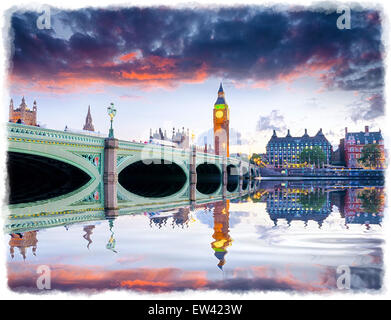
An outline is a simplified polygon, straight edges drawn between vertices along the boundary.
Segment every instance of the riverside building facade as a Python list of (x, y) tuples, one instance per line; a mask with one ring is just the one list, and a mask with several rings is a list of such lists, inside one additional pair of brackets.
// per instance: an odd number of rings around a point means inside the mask
[(289, 128), (286, 137), (278, 137), (275, 130), (273, 130), (273, 134), (266, 147), (266, 157), (269, 164), (277, 168), (291, 166), (300, 163), (300, 154), (304, 149), (318, 147), (326, 154), (326, 164), (329, 164), (332, 152), (332, 147), (330, 143), (324, 135), (321, 128), (314, 137), (308, 135), (307, 129), (305, 129), (304, 135), (300, 137), (295, 137), (291, 136)]

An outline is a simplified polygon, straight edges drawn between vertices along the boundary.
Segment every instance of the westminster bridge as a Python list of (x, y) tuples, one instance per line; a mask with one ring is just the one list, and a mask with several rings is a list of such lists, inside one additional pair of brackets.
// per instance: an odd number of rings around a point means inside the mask
[(12, 123), (7, 123), (8, 140), (9, 208), (11, 216), (31, 216), (53, 214), (59, 214), (59, 210), (70, 213), (103, 210), (108, 214), (117, 215), (123, 208), (152, 208), (167, 204), (176, 206), (188, 203), (203, 203), (220, 199), (237, 197), (249, 192), (254, 185), (254, 178), (260, 175), (259, 168), (252, 165), (245, 159), (221, 156), (199, 152), (194, 148), (187, 150), (157, 145), (137, 143), (115, 139)]

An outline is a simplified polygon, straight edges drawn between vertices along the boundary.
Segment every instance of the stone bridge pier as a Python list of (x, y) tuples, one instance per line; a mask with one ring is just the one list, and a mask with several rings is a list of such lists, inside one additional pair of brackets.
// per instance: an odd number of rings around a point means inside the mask
[(196, 148), (194, 145), (193, 147), (190, 154), (191, 159), (190, 160), (190, 171), (189, 175), (190, 189), (190, 199), (191, 203), (195, 203), (196, 199), (196, 186), (197, 182), (196, 163)]
[(104, 207), (107, 215), (113, 216), (117, 215), (118, 206), (117, 193), (117, 184), (118, 180), (117, 167), (117, 159), (118, 139), (112, 138), (106, 138), (104, 145), (104, 172), (103, 176), (104, 190)]

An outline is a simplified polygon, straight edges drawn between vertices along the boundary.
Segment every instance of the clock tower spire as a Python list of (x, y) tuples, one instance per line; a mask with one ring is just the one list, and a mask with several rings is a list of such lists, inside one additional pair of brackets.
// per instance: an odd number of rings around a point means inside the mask
[(229, 109), (227, 104), (225, 100), (225, 94), (223, 88), (222, 83), (220, 83), (220, 87), (218, 91), (218, 97), (214, 105), (213, 113), (214, 133), (215, 155), (225, 155), (229, 158)]
[(92, 123), (92, 118), (90, 108), (90, 104), (88, 107), (88, 110), (86, 118), (85, 124), (83, 128), (83, 130), (92, 131), (94, 131), (94, 127)]

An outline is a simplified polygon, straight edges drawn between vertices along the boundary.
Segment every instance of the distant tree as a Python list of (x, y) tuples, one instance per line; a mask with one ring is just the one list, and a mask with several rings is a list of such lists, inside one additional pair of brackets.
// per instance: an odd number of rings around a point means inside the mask
[(324, 194), (317, 192), (311, 192), (307, 194), (301, 194), (298, 202), (305, 208), (312, 209), (316, 211), (320, 210), (326, 202), (327, 198), (326, 194)]
[(361, 154), (361, 156), (358, 160), (359, 163), (366, 167), (375, 168), (378, 166), (381, 158), (381, 151), (379, 145), (375, 144), (368, 144), (363, 147)]
[(320, 147), (313, 147), (312, 149), (308, 148), (306, 148), (300, 153), (299, 158), (301, 163), (308, 162), (306, 163), (314, 164), (314, 165), (319, 167), (325, 163), (326, 161), (326, 155)]

